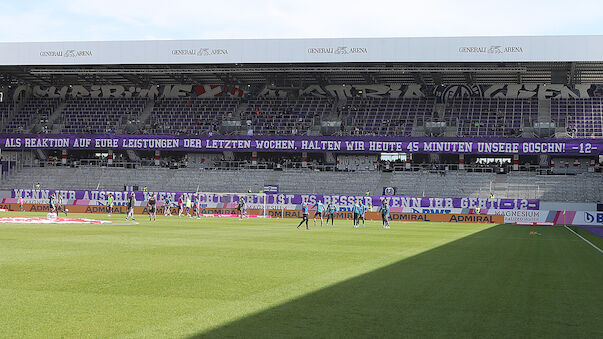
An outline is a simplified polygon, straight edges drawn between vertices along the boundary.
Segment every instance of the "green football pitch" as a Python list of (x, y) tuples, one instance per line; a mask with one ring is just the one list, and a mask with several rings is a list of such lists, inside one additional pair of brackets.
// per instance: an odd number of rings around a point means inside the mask
[[(369, 221), (365, 228), (353, 229), (348, 221), (337, 221), (335, 228), (310, 225), (310, 231), (296, 229), (297, 219), (245, 219), (218, 218), (197, 220), (161, 216), (153, 224), (141, 215), (135, 224), (125, 222), (123, 216), (84, 215), (90, 218), (112, 219), (115, 223), (99, 225), (0, 224), (0, 337), (256, 337), (269, 338), (292, 337), (561, 337), (603, 338), (603, 254), (563, 227), (429, 223), (392, 223), (391, 229), (382, 229), (379, 222)], [(540, 232), (541, 236), (530, 235), (530, 231)], [(12, 212), (1, 216), (18, 215)]]

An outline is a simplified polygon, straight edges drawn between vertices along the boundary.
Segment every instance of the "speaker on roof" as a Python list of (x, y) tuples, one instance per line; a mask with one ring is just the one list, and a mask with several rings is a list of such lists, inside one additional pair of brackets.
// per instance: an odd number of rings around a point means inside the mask
[(554, 70), (552, 71), (551, 72), (551, 83), (554, 84), (566, 84), (568, 79), (568, 75), (566, 71), (562, 70)]

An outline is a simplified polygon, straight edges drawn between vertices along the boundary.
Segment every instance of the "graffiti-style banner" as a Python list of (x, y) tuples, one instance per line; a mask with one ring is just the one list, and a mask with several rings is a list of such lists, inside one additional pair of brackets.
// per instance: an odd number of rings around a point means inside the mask
[[(395, 84), (356, 84), (354, 85), (311, 85), (299, 90), (299, 96), (350, 98), (358, 97), (367, 98), (418, 98), (435, 97), (445, 100), (473, 97), (508, 99), (525, 99), (529, 98), (548, 99), (573, 98), (591, 98), (603, 96), (603, 84), (578, 84), (571, 86), (560, 84), (501, 84), (485, 85), (451, 84), (443, 86), (412, 84), (407, 85)], [(38, 98), (139, 98), (143, 99), (154, 98), (214, 98), (218, 97), (245, 98), (253, 90), (254, 86), (192, 84), (152, 85), (140, 87), (131, 87), (119, 85), (98, 85), (84, 86), (77, 84), (61, 86), (33, 86), (23, 85), (16, 87), (11, 96), (14, 101), (26, 93)], [(287, 91), (264, 88), (259, 94), (260, 97), (283, 98), (287, 96)]]
[[(177, 201), (181, 196), (184, 200), (188, 197), (198, 196), (204, 207), (236, 207), (236, 203), (242, 196), (253, 208), (261, 208), (265, 203), (270, 208), (296, 209), (306, 197), (311, 205), (319, 201), (325, 204), (332, 202), (341, 210), (349, 209), (357, 201), (362, 201), (365, 205), (377, 207), (381, 206), (383, 201), (387, 201), (392, 211), (403, 212), (405, 208), (415, 208), (420, 214), (425, 212), (432, 213), (449, 213), (454, 209), (470, 209), (478, 207), (484, 209), (538, 210), (540, 205), (537, 199), (460, 198), (389, 196), (322, 195), (288, 194), (270, 194), (264, 195), (256, 194), (174, 192), (147, 192), (135, 191), (135, 197), (139, 204), (144, 204), (152, 194), (157, 194), (158, 201), (163, 202), (168, 198), (173, 202)], [(66, 191), (21, 189), (12, 189), (11, 194), (11, 199), (23, 198), (28, 203), (47, 203), (49, 195), (56, 192), (61, 194), (68, 204), (78, 205), (78, 201), (83, 201), (86, 205), (91, 204), (106, 203), (109, 194), (113, 194), (115, 203), (123, 205), (132, 192), (116, 191), (64, 190)], [(425, 211), (421, 209), (434, 209), (429, 211)], [(3, 201), (13, 203), (17, 201)], [(416, 212), (412, 210), (408, 212)]]
[(404, 153), (442, 153), (465, 154), (545, 154), (568, 155), (597, 155), (603, 153), (603, 139), (550, 139), (506, 138), (470, 138), (395, 137), (360, 136), (356, 137), (300, 136), (186, 136), (164, 135), (49, 135), (2, 134), (0, 138), (0, 148), (8, 150), (37, 149), (109, 150), (142, 150), (187, 151), (292, 152), (328, 152), (365, 153), (397, 152)]

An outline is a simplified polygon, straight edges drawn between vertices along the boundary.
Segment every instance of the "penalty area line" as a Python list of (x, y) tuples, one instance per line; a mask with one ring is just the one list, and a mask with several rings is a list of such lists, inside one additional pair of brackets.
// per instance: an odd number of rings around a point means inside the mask
[(571, 229), (566, 226), (568, 225), (564, 225), (565, 228), (580, 238), (593, 247), (601, 253), (603, 253), (603, 250), (602, 250), (591, 242), (580, 235)]

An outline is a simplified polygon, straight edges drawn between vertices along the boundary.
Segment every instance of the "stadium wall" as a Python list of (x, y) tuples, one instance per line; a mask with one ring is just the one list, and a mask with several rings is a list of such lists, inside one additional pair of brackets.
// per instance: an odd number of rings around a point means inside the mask
[[(410, 213), (390, 212), (390, 221), (425, 222), (470, 223), (486, 223), (501, 224), (505, 223), (532, 224), (567, 225), (603, 226), (603, 212), (589, 211), (546, 211), (542, 210), (532, 211), (506, 210), (486, 210), (476, 214), (466, 214), (444, 213)], [(108, 213), (107, 207), (100, 205), (64, 205), (72, 213), (91, 213), (101, 214)], [(298, 210), (282, 210), (268, 209), (267, 216), (275, 218), (302, 218), (302, 213)], [(238, 211), (232, 208), (202, 208), (199, 213), (211, 215), (237, 215)], [(25, 204), (24, 209), (28, 212), (49, 212), (49, 206), (45, 204)], [(334, 216), (339, 220), (349, 220), (353, 219), (353, 213), (348, 211), (337, 211)], [(2, 203), (0, 208), (9, 211), (20, 211), (19, 205), (15, 203)], [(366, 212), (366, 220), (381, 220), (381, 214), (377, 212)], [(126, 215), (127, 211), (125, 206), (115, 206), (112, 210), (113, 214)], [(135, 215), (148, 215), (148, 208), (138, 205), (135, 209)], [(248, 213), (252, 215), (260, 215), (264, 212), (259, 209), (249, 209)], [(165, 206), (159, 206), (156, 211), (160, 215), (164, 214)], [(172, 215), (178, 215), (177, 207), (171, 207)], [(309, 217), (313, 219), (315, 211), (310, 211)]]
[[(524, 199), (495, 199), (461, 198), (368, 196), (279, 194), (269, 195), (252, 194), (202, 193), (201, 198), (201, 213), (206, 214), (229, 215), (238, 213), (235, 207), (239, 197), (246, 197), (250, 214), (263, 214), (264, 200), (268, 216), (291, 218), (301, 217), (300, 204), (306, 197), (311, 205), (318, 201), (328, 202), (333, 201), (337, 207), (337, 219), (349, 219), (353, 216), (350, 211), (353, 203), (358, 200), (363, 200), (368, 207), (367, 220), (380, 220), (378, 209), (383, 199), (389, 201), (391, 208), (391, 220), (412, 221), (479, 222), (488, 220), (499, 223), (547, 223), (552, 224), (603, 225), (603, 212), (595, 212), (596, 204), (572, 204), (581, 207), (590, 207), (586, 210), (571, 210), (569, 205), (561, 203), (548, 203), (548, 206), (558, 206), (562, 208), (551, 210), (542, 209), (538, 200)], [(83, 213), (108, 213), (105, 202), (110, 192), (115, 195), (114, 214), (126, 214), (126, 197), (132, 192), (102, 191), (76, 191), (30, 190), (14, 189), (16, 190), (0, 192), (2, 199), (1, 209), (12, 211), (19, 211), (18, 197), (24, 197), (26, 211), (48, 212), (48, 195), (54, 192), (61, 192), (65, 197), (65, 203), (70, 212)], [(145, 204), (151, 194), (158, 193), (158, 205), (159, 213), (163, 214), (165, 197), (170, 197), (173, 202), (182, 195), (193, 196), (194, 192), (135, 192), (137, 199), (136, 214), (147, 214)], [(485, 220), (467, 217), (476, 215), (488, 216)], [(176, 207), (172, 207), (172, 212), (177, 213)], [(310, 215), (314, 213), (311, 207)]]
[[(501, 224), (505, 222), (503, 215), (468, 214), (418, 213), (404, 213), (392, 212), (389, 220), (396, 221), (421, 222), (441, 222), (464, 223), (486, 223)], [(107, 207), (100, 205), (64, 205), (70, 213), (92, 213), (101, 214), (108, 213)], [(267, 215), (271, 217), (280, 218), (302, 218), (302, 213), (298, 210), (268, 210)], [(239, 213), (238, 210), (230, 208), (201, 208), (200, 214), (223, 215), (235, 215)], [(49, 208), (48, 204), (25, 204), (24, 209), (28, 212), (49, 212)], [(335, 219), (353, 220), (353, 213), (348, 211), (339, 211), (335, 213)], [(13, 203), (8, 204), (0, 204), (0, 209), (4, 209), (8, 211), (20, 211), (20, 205)], [(381, 214), (378, 212), (366, 212), (366, 220), (381, 220)], [(112, 213), (126, 215), (127, 211), (125, 206), (116, 206), (112, 208)], [(148, 207), (137, 206), (135, 209), (135, 214), (140, 215), (148, 214)], [(246, 211), (251, 215), (260, 215), (264, 212), (258, 209), (250, 209)], [(161, 206), (157, 208), (157, 214), (162, 215), (165, 211), (165, 207)], [(178, 211), (176, 207), (172, 207), (171, 211), (173, 215), (177, 215)], [(314, 217), (314, 211), (310, 211), (310, 218)]]

